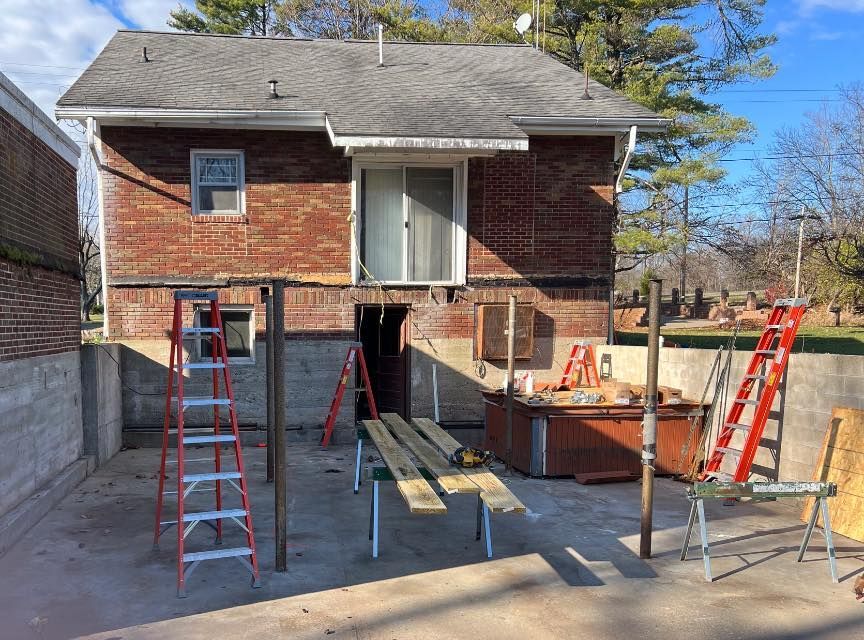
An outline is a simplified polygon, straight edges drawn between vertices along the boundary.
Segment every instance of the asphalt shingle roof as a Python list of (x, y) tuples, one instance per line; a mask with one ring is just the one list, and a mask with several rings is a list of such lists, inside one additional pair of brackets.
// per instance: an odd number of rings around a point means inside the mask
[[(385, 42), (383, 68), (378, 66), (378, 42), (283, 39), (133, 31), (119, 31), (70, 89), (58, 100), (58, 107), (117, 108), (157, 108), (199, 110), (325, 111), (335, 135), (498, 138), (525, 138), (525, 134), (507, 116), (540, 116), (660, 118), (654, 113), (592, 80), (589, 85), (593, 100), (582, 100), (584, 75), (529, 47), (518, 45), (495, 46)], [(270, 99), (268, 80), (277, 79), (280, 99)], [(144, 46), (151, 62), (140, 62)]]

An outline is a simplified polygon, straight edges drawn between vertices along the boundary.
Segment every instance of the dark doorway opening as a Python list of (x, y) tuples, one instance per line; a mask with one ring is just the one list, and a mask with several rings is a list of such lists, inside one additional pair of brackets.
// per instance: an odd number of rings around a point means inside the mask
[[(406, 420), (410, 418), (409, 376), (410, 368), (408, 344), (409, 336), (408, 307), (392, 305), (357, 305), (356, 312), (357, 339), (363, 344), (363, 350), (366, 360), (374, 398), (379, 413), (397, 413)], [(356, 412), (358, 419), (365, 419), (371, 417), (365, 393), (358, 393)], [(358, 377), (358, 388), (361, 381)]]

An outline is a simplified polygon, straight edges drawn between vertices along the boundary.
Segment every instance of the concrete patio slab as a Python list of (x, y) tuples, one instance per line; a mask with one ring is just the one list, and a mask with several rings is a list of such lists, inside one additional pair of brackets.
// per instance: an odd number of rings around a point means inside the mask
[[(831, 584), (822, 537), (816, 536), (803, 564), (794, 561), (804, 528), (798, 510), (782, 504), (707, 505), (716, 582), (705, 583), (698, 547), (684, 563), (677, 559), (689, 507), (682, 484), (660, 479), (656, 492), (654, 559), (638, 559), (639, 484), (579, 485), (571, 480), (504, 479), (530, 510), (526, 516), (504, 514), (493, 517), (494, 559), (486, 560), (482, 543), (474, 540), (475, 502), (469, 495), (445, 496), (446, 516), (411, 516), (393, 485), (382, 486), (380, 558), (372, 561), (368, 530), (371, 487), (366, 483), (358, 496), (352, 493), (353, 447), (333, 447), (325, 452), (311, 444), (291, 444), (288, 451), (289, 497), (289, 572), (273, 573), (274, 533), (272, 486), (264, 482), (264, 449), (245, 448), (264, 587), (253, 591), (241, 565), (230, 559), (203, 563), (187, 583), (188, 598), (175, 598), (175, 533), (166, 533), (159, 552), (151, 549), (158, 450), (124, 450), (70, 494), (0, 560), (0, 638), (9, 639), (97, 638), (102, 640), (248, 638), (255, 640), (333, 638), (395, 639), (438, 638), (506, 639), (704, 638), (709, 639), (864, 638), (864, 605), (855, 601), (850, 585), (864, 565), (864, 545), (836, 536), (841, 584)], [(208, 540), (206, 526), (191, 534), (199, 547)], [(213, 494), (201, 493), (194, 498), (206, 507)], [(226, 546), (240, 541), (238, 533), (226, 535)]]

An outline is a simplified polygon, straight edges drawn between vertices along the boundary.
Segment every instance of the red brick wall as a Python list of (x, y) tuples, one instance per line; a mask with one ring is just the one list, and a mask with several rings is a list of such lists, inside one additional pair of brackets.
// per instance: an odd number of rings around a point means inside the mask
[[(332, 147), (325, 133), (198, 129), (106, 128), (101, 129), (109, 171), (104, 174), (104, 189), (109, 283), (117, 278), (143, 276), (226, 276), (254, 278), (280, 276), (333, 284), (349, 282), (350, 161)], [(240, 149), (245, 151), (246, 216), (192, 217), (190, 204), (191, 148)]]
[(79, 303), (80, 287), (77, 277), (77, 219), (76, 170), (4, 110), (0, 110), (0, 361), (49, 354), (78, 349), (80, 345)]
[[(254, 280), (277, 276), (336, 287), (303, 286), (286, 289), (286, 330), (294, 336), (351, 339), (354, 331), (354, 305), (381, 302), (381, 290), (350, 287), (350, 160), (332, 148), (325, 133), (104, 127), (102, 133), (110, 170), (104, 175), (109, 280), (199, 276)], [(412, 304), (413, 338), (472, 337), (475, 302), (505, 302), (511, 290), (500, 286), (512, 280), (520, 299), (538, 306), (538, 336), (593, 336), (606, 334), (606, 295), (612, 227), (613, 138), (531, 138), (530, 151), (469, 161), (468, 220), (468, 278), (473, 287), (457, 291), (449, 304), (445, 289), (388, 290), (383, 296), (388, 304)], [(190, 149), (244, 149), (246, 173), (246, 215), (240, 219), (231, 217), (192, 219), (190, 204)], [(172, 301), (168, 289), (111, 288), (108, 297), (113, 337), (149, 337), (161, 335), (169, 328)], [(252, 304), (258, 301), (258, 287), (236, 287), (224, 293), (223, 303)]]
[(529, 152), (501, 153), (492, 158), (476, 159), (469, 162), (469, 234), (468, 281), (479, 281), (485, 278), (557, 278), (564, 277), (609, 280), (613, 223), (614, 141), (611, 137), (531, 137)]

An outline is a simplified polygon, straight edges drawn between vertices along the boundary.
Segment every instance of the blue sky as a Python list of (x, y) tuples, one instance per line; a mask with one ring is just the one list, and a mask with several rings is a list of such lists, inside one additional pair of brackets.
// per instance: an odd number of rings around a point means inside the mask
[[(836, 99), (838, 86), (864, 81), (860, 62), (864, 32), (864, 0), (767, 0), (764, 30), (778, 34), (779, 42), (769, 53), (780, 68), (773, 78), (756, 84), (741, 86), (717, 94), (711, 98), (724, 104), (730, 112), (748, 117), (759, 128), (755, 143), (735, 149), (729, 158), (748, 158), (765, 153), (777, 128), (801, 124), (806, 112), (819, 108), (819, 101)], [(93, 58), (119, 27), (165, 29), (169, 10), (178, 6), (178, 0), (3, 0), (3, 10), (0, 14), (0, 69), (9, 76), (49, 114), (53, 112), (55, 100)], [(751, 165), (744, 161), (726, 163), (734, 180), (744, 178)], [(442, 0), (429, 0), (431, 4), (440, 5)]]

